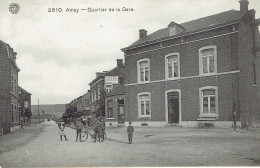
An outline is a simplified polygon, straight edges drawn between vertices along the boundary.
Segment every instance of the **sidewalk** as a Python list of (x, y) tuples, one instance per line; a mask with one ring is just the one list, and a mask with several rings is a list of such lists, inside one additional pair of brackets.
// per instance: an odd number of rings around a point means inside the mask
[(14, 149), (22, 146), (32, 140), (36, 137), (43, 131), (44, 125), (42, 124), (30, 124), (32, 125), (21, 128), (18, 130), (14, 132), (6, 134), (2, 136), (0, 136), (0, 154), (4, 152), (7, 152)]
[[(232, 128), (228, 129), (218, 128), (195, 128), (173, 127), (135, 127), (135, 130), (133, 136), (133, 143), (147, 143), (147, 140), (152, 141), (150, 140), (155, 141), (162, 142), (168, 139), (172, 139), (173, 140), (179, 138), (177, 139), (184, 138), (194, 138), (198, 137), (209, 138), (228, 138), (226, 137), (233, 138), (239, 137), (242, 138), (251, 138), (255, 137), (256, 138), (260, 138), (260, 129), (237, 129), (236, 133)], [(106, 140), (111, 141), (113, 141), (121, 143), (128, 143), (127, 127), (123, 127), (119, 128), (115, 127), (106, 127)], [(74, 125), (69, 128), (75, 129)]]
[[(168, 139), (185, 138), (199, 137), (210, 138), (221, 138), (221, 137), (225, 138), (227, 137), (234, 138), (238, 137), (243, 138), (248, 138), (253, 137), (260, 138), (260, 129), (239, 130), (239, 129), (235, 132), (231, 129), (208, 128), (198, 129), (200, 128), (194, 128), (172, 127), (164, 127), (160, 128), (148, 127), (135, 127), (135, 131), (133, 135), (133, 142), (140, 143), (144, 143), (148, 140), (146, 139), (157, 141), (163, 141)], [(128, 143), (127, 129), (126, 126), (121, 128), (106, 128), (106, 139), (111, 140)]]

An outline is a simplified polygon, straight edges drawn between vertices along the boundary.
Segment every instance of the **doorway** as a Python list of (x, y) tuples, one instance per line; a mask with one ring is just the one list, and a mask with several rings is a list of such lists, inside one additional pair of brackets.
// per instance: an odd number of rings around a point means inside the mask
[(178, 91), (172, 91), (167, 93), (167, 101), (166, 99), (167, 103), (168, 119), (168, 123), (170, 124), (175, 123), (173, 124), (179, 123), (180, 113), (180, 96)]
[(118, 124), (124, 124), (125, 120), (124, 109), (124, 100), (118, 100)]

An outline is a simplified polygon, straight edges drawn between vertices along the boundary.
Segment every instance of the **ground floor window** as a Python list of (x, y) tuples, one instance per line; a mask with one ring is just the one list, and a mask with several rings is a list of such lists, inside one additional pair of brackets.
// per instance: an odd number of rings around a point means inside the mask
[(114, 118), (114, 115), (113, 108), (108, 108), (108, 118)]
[(146, 117), (151, 117), (151, 108), (150, 93), (142, 93), (138, 94), (138, 108), (139, 118)]
[(217, 87), (209, 86), (201, 88), (200, 89), (200, 98), (201, 110), (200, 114), (203, 115), (214, 115), (218, 114), (217, 108), (218, 102)]

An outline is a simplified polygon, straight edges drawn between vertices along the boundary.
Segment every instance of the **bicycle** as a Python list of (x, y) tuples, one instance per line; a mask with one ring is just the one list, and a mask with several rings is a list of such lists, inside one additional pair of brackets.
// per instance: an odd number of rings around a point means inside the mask
[(90, 135), (93, 140), (95, 137), (95, 135), (90, 133), (89, 129), (90, 131), (90, 127), (86, 126), (83, 126), (83, 134), (81, 136), (81, 141), (84, 142), (88, 139), (89, 135)]

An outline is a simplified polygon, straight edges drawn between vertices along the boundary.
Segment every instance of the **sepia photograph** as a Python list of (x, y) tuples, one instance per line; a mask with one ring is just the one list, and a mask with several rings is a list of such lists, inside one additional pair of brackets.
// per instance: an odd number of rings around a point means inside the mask
[(209, 167), (260, 167), (260, 0), (99, 0), (0, 0), (0, 168), (11, 167)]

